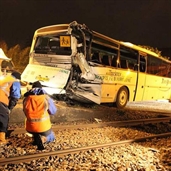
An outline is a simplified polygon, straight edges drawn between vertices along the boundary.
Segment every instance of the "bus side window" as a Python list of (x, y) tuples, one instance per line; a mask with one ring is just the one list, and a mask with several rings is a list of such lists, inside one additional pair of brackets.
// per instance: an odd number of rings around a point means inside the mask
[(112, 63), (111, 65), (114, 67), (117, 67), (117, 57), (115, 56), (113, 56)]
[(109, 62), (109, 66), (112, 66), (112, 56), (109, 56), (108, 58)]
[(127, 69), (128, 68), (127, 61), (126, 59), (120, 59), (121, 68)]
[(140, 56), (140, 67), (139, 68), (140, 72), (145, 72), (146, 70), (146, 60), (145, 56), (141, 55)]
[(128, 65), (129, 69), (135, 70), (134, 69), (134, 63), (130, 61), (129, 61)]
[(145, 72), (146, 68), (145, 69), (145, 64), (141, 63), (140, 64), (140, 72)]
[(107, 55), (104, 55), (102, 59), (102, 64), (107, 65), (109, 65), (109, 60)]
[(168, 75), (169, 78), (171, 78), (171, 72), (169, 72)]
[(168, 65), (168, 77), (171, 78), (171, 65)]
[(93, 62), (100, 63), (99, 57), (99, 53), (95, 52), (96, 53), (93, 53), (91, 60)]

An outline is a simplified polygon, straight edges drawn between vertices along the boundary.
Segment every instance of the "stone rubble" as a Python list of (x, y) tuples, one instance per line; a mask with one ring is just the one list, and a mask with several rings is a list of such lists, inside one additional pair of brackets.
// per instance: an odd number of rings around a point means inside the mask
[[(17, 164), (8, 164), (4, 166), (0, 166), (0, 171), (171, 171), (171, 137), (166, 138), (149, 140), (145, 142), (135, 143), (99, 149), (89, 150), (75, 154), (70, 154), (63, 157), (54, 156), (56, 157), (49, 156), (49, 157), (37, 160), (33, 160), (30, 162), (25, 162)], [(11, 157), (22, 155), (35, 154), (50, 151), (60, 150), (85, 146), (119, 141), (122, 140), (130, 139), (148, 136), (160, 133), (171, 132), (171, 124), (152, 124), (136, 127), (128, 127), (116, 128), (112, 127), (100, 128), (88, 128), (73, 130), (65, 130), (55, 131), (56, 141), (45, 145), (45, 150), (41, 151), (38, 151), (36, 146), (32, 146), (32, 138), (25, 134), (12, 135), (8, 140), (8, 144), (4, 146), (0, 146), (0, 158)], [(164, 103), (159, 104), (158, 102), (152, 103), (150, 101), (150, 105), (139, 104), (139, 102), (127, 105), (126, 110), (120, 110), (103, 106), (95, 106), (91, 108), (89, 112), (87, 112), (87, 108), (78, 109), (72, 106), (74, 113), (63, 103), (58, 102), (57, 106), (59, 111), (57, 117), (56, 115), (57, 123), (52, 119), (53, 124), (65, 125), (76, 124), (94, 123), (113, 121), (129, 120), (151, 118), (155, 117), (166, 111), (170, 114), (171, 105)], [(21, 117), (22, 105), (18, 104), (19, 108), (14, 110), (10, 117), (11, 122), (9, 126), (11, 129), (20, 127), (24, 127), (24, 118)], [(22, 118), (20, 123), (15, 124), (16, 119), (18, 120)], [(97, 114), (93, 111), (98, 111)], [(131, 110), (133, 108), (136, 110)], [(84, 112), (80, 111), (84, 110)]]
[[(2, 167), (0, 165), (0, 171), (30, 171), (34, 170), (39, 171), (171, 171), (171, 137), (167, 138), (155, 139), (144, 142), (139, 143), (135, 143), (99, 149), (91, 150), (77, 154), (71, 154), (64, 157), (51, 157), (46, 158), (18, 164), (9, 164)], [(109, 127), (101, 128), (88, 128), (72, 130), (67, 129), (63, 130), (55, 131), (56, 138), (55, 142), (51, 143), (45, 145), (45, 151), (38, 151), (36, 146), (31, 145), (32, 138), (27, 136), (27, 134), (23, 134), (13, 135), (8, 139), (9, 143), (5, 146), (0, 146), (0, 152), (1, 150), (0, 158), (8, 157), (12, 157), (20, 155), (32, 154), (39, 153), (46, 151), (53, 151), (92, 145), (113, 142), (123, 140), (143, 137), (166, 132), (171, 131), (171, 124), (154, 124), (153, 126), (149, 125), (144, 127), (120, 128)]]

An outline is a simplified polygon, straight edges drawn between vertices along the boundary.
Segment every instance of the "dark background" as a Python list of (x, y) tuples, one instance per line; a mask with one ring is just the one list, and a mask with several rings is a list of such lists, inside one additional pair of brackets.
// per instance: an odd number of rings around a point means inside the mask
[(49, 25), (69, 23), (75, 20), (81, 24), (86, 24), (90, 29), (111, 37), (118, 40), (130, 42), (139, 45), (144, 45), (154, 47), (152, 48), (164, 49), (169, 52), (171, 51), (171, 0), (0, 0), (0, 40), (4, 40), (9, 47), (19, 44), (24, 47), (31, 45), (32, 38), (35, 30), (41, 27)]

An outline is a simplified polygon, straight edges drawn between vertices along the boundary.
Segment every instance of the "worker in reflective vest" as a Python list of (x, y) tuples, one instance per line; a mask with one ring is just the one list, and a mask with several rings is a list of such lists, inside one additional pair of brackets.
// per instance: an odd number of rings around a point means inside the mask
[(21, 74), (18, 72), (14, 72), (10, 75), (4, 75), (0, 76), (0, 144), (2, 144), (6, 143), (5, 135), (7, 131), (8, 127), (9, 117), (10, 110), (11, 110), (16, 106), (17, 102), (21, 95), (20, 91), (21, 89), (20, 78), (21, 80)]
[(23, 101), (23, 110), (25, 114), (26, 118), (26, 124), (25, 122), (26, 131), (32, 134), (33, 134), (33, 140), (34, 138), (33, 144), (36, 145), (37, 145), (35, 139), (34, 140), (36, 134), (39, 134), (41, 137), (43, 143), (47, 142), (51, 142), (55, 140), (55, 137), (51, 127), (50, 115), (54, 115), (56, 113), (57, 109), (53, 101), (47, 94), (43, 89), (41, 84), (38, 80), (37, 82), (34, 82), (32, 86), (32, 89), (25, 93), (24, 95), (25, 99)]

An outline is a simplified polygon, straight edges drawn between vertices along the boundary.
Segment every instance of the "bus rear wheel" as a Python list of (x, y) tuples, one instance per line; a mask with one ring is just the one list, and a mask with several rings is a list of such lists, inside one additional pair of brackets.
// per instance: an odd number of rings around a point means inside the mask
[(126, 105), (128, 101), (128, 91), (126, 87), (121, 87), (119, 91), (118, 90), (117, 98), (115, 103), (117, 108), (124, 108)]

